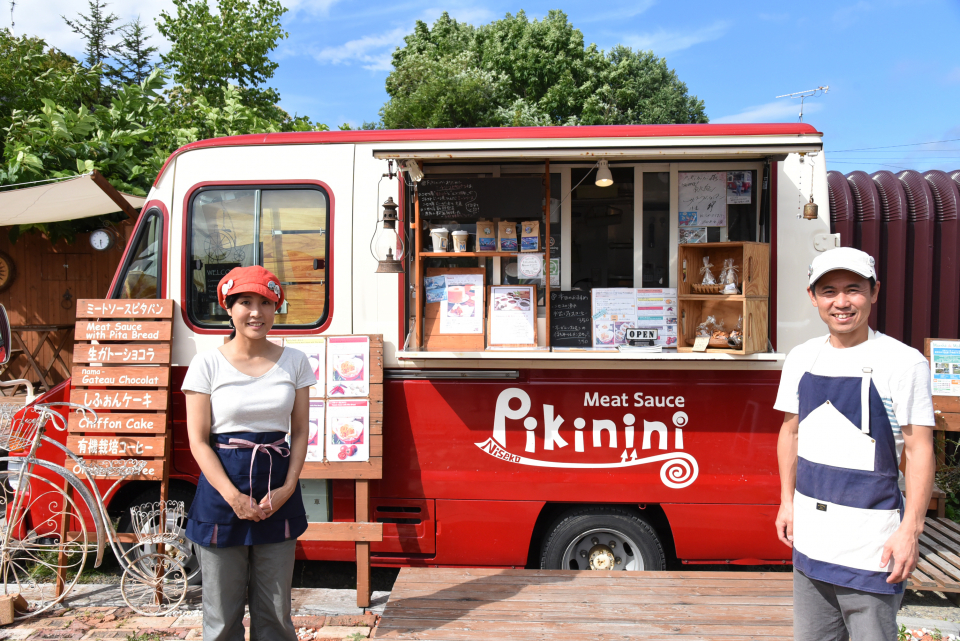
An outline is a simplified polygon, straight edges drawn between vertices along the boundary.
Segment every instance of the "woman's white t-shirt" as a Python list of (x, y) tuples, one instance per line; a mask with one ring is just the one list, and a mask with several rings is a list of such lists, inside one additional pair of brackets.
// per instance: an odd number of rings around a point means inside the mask
[(211, 395), (211, 433), (216, 434), (241, 432), (289, 432), (291, 414), (293, 409), (296, 390), (315, 385), (317, 380), (305, 354), (297, 350), (285, 348), (275, 365), (266, 373), (258, 377), (252, 377), (237, 370), (217, 348), (195, 356), (188, 369), (181, 390)]

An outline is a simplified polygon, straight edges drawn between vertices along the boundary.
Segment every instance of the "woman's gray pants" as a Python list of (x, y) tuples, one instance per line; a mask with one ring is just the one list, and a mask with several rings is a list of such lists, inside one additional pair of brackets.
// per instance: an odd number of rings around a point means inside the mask
[(251, 641), (298, 641), (291, 617), (291, 592), (295, 555), (296, 540), (292, 539), (278, 543), (220, 548), (196, 546), (199, 551), (202, 571), (203, 629), (203, 641), (244, 641), (244, 606), (249, 601)]

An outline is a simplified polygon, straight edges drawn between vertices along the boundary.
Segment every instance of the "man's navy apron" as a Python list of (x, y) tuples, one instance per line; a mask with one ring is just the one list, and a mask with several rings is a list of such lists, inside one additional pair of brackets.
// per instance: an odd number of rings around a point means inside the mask
[(799, 384), (799, 429), (797, 479), (794, 503), (794, 567), (809, 578), (868, 592), (889, 594), (903, 592), (903, 583), (886, 583), (894, 559), (883, 569), (880, 565), (884, 544), (899, 526), (902, 518), (903, 498), (899, 490), (896, 448), (892, 427), (879, 393), (872, 381), (872, 370), (866, 367), (861, 376), (821, 376), (805, 372)]
[[(216, 489), (201, 474), (194, 499), (188, 514), (186, 535), (191, 541), (206, 547), (224, 547), (278, 543), (291, 538), (295, 539), (307, 529), (307, 521), (299, 484), (289, 499), (273, 514), (264, 521), (241, 520)], [(289, 466), (289, 450), (285, 442), (286, 432), (242, 432), (211, 435), (211, 444), (231, 482), (243, 494), (249, 495), (258, 503), (271, 489), (276, 490), (284, 484)]]

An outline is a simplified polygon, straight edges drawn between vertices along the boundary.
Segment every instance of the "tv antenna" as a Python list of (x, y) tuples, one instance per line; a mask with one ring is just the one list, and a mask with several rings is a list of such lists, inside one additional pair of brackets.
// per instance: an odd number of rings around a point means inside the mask
[(802, 122), (803, 116), (803, 107), (805, 98), (812, 97), (817, 97), (827, 93), (829, 90), (829, 86), (820, 86), (815, 89), (808, 90), (776, 96), (776, 98), (782, 98), (786, 97), (791, 98), (800, 98), (800, 106), (799, 121)]

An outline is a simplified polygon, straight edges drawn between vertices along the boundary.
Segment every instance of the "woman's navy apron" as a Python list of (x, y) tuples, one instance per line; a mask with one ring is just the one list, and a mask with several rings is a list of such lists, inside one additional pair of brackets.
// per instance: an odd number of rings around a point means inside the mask
[[(194, 499), (188, 514), (186, 535), (191, 541), (206, 547), (224, 547), (278, 543), (291, 538), (295, 539), (307, 529), (307, 521), (299, 484), (289, 499), (273, 514), (265, 520), (257, 522), (238, 518), (234, 511), (215, 488), (201, 474)], [(211, 435), (211, 444), (231, 482), (243, 494), (249, 495), (257, 502), (284, 484), (289, 466), (289, 450), (284, 432), (242, 432)]]
[(806, 371), (799, 383), (799, 430), (797, 476), (794, 504), (793, 566), (809, 578), (868, 592), (892, 594), (903, 592), (903, 583), (886, 583), (894, 562), (892, 558), (884, 569), (880, 565), (884, 544), (900, 525), (904, 503), (898, 485), (898, 468), (895, 439), (887, 412), (872, 378), (872, 370), (867, 366), (860, 376), (819, 376)]

